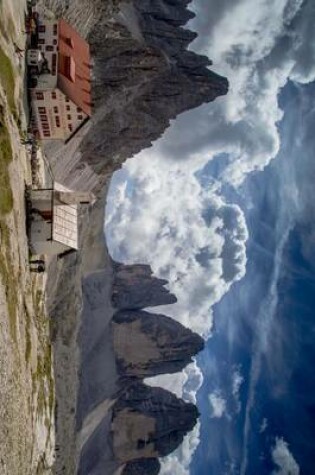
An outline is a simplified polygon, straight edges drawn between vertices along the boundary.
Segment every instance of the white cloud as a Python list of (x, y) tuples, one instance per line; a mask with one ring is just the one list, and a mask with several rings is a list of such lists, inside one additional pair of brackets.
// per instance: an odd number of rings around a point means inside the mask
[(241, 373), (239, 368), (238, 368), (234, 370), (232, 377), (232, 392), (233, 396), (238, 397), (239, 397), (239, 393), (240, 389), (241, 386), (244, 381), (244, 379)]
[[(228, 95), (198, 109), (181, 115), (155, 146), (127, 163), (122, 172), (117, 173), (109, 198), (106, 227), (109, 248), (114, 258), (128, 262), (148, 262), (157, 274), (168, 279), (170, 288), (178, 296), (178, 304), (158, 311), (163, 311), (203, 335), (209, 335), (212, 327), (212, 307), (245, 272), (247, 231), (243, 213), (239, 207), (225, 202), (221, 195), (221, 188), (226, 182), (238, 188), (250, 173), (261, 170), (276, 156), (280, 146), (277, 124), (282, 117), (277, 98), (279, 92), (289, 79), (303, 83), (315, 79), (315, 37), (313, 5), (311, 1), (293, 0), (258, 0), (210, 0), (195, 0), (192, 4), (198, 15), (191, 25), (201, 34), (192, 47), (208, 55), (214, 62), (214, 69), (227, 76), (230, 82), (230, 90)], [(207, 190), (203, 189), (193, 175), (218, 154), (227, 154), (228, 158), (218, 177), (210, 182)], [(260, 363), (258, 354), (252, 369), (245, 439), (249, 429), (249, 413), (254, 401), (255, 387)], [(263, 335), (267, 335), (272, 311), (277, 300), (275, 289), (279, 269), (277, 265), (267, 302), (271, 307), (271, 314), (264, 319)], [(176, 377), (175, 390), (183, 393), (181, 386), (187, 384), (186, 374)], [(176, 454), (169, 463), (181, 464), (180, 455)], [(276, 253), (281, 261), (283, 240)], [(242, 474), (247, 464), (246, 443)], [(177, 466), (176, 470), (161, 473), (183, 474)]]
[(202, 385), (203, 381), (203, 375), (200, 369), (194, 360), (194, 362), (187, 366), (182, 372), (174, 374), (167, 374), (149, 378), (145, 380), (146, 384), (153, 386), (162, 387), (175, 394), (177, 397), (182, 398), (187, 402), (191, 402), (196, 404), (196, 396), (198, 391)]
[(221, 179), (236, 186), (242, 183), (250, 172), (261, 170), (276, 156), (280, 146), (277, 125), (282, 116), (277, 99), (279, 91), (289, 79), (301, 82), (308, 82), (315, 78), (315, 33), (312, 25), (314, 15), (312, 3), (299, 0), (281, 0), (277, 2), (269, 0), (261, 0), (257, 3), (249, 0), (229, 1), (211, 1), (211, 9), (207, 0), (197, 0), (192, 4), (198, 16), (192, 23), (192, 28), (205, 33), (192, 44), (192, 48), (207, 55), (213, 59), (215, 70), (227, 76), (230, 82), (230, 89), (228, 95), (205, 107), (201, 108), (198, 112), (192, 111), (180, 117), (172, 128), (166, 132), (164, 139), (158, 146), (167, 158), (174, 156), (195, 164), (210, 160), (215, 154), (223, 152), (230, 154), (230, 162), (222, 173)]
[(259, 431), (260, 433), (264, 433), (268, 427), (268, 422), (267, 418), (263, 418), (262, 423), (261, 423)]
[(208, 396), (211, 409), (211, 418), (221, 418), (226, 412), (226, 401), (222, 396), (220, 392), (221, 391), (215, 391), (211, 393)]
[(277, 467), (277, 470), (272, 471), (272, 475), (300, 475), (300, 470), (298, 465), (288, 447), (288, 445), (283, 438), (277, 438), (275, 445), (272, 450), (272, 457), (273, 461)]
[(240, 367), (236, 367), (238, 368), (235, 368), (232, 374), (232, 394), (234, 398), (235, 403), (237, 412), (240, 412), (241, 408), (240, 395), (240, 390), (242, 385), (244, 381), (244, 379), (241, 373)]
[(156, 275), (168, 279), (170, 289), (178, 297), (178, 303), (166, 308), (158, 307), (156, 311), (164, 311), (195, 331), (205, 336), (209, 335), (212, 327), (211, 307), (220, 300), (234, 282), (240, 279), (245, 273), (247, 229), (243, 214), (238, 206), (225, 203), (221, 197), (211, 191), (203, 189), (197, 179), (191, 172), (182, 169), (176, 164), (165, 169), (156, 155), (150, 157), (144, 156), (139, 162), (131, 161), (123, 172), (128, 174), (127, 182), (118, 185), (112, 190), (106, 218), (106, 230), (109, 247), (114, 258), (128, 262), (150, 263)]

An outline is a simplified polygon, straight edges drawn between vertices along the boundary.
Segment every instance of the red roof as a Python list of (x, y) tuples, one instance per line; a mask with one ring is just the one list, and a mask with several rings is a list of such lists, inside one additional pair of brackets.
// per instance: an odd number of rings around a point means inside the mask
[(63, 20), (59, 20), (59, 40), (58, 44), (59, 48), (58, 61), (58, 88), (85, 113), (90, 117), (92, 112), (91, 93), (91, 77), (90, 54), (89, 44), (67, 23)]

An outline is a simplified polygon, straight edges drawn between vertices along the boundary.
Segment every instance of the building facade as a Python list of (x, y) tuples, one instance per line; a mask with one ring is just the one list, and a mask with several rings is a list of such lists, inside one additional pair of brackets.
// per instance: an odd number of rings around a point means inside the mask
[(37, 25), (35, 41), (32, 41), (32, 48), (29, 53), (34, 56), (37, 51), (40, 58), (38, 67), (29, 67), (33, 80), (31, 90), (33, 130), (41, 140), (50, 140), (54, 139), (67, 140), (92, 114), (91, 89), (91, 70), (89, 45), (70, 25), (63, 20), (57, 20), (38, 14), (36, 18)]
[(93, 204), (95, 200), (94, 194), (87, 192), (78, 192), (70, 190), (60, 184), (55, 182), (51, 189), (36, 189), (31, 191), (29, 197), (31, 205), (30, 247), (34, 254), (57, 255), (69, 250), (78, 250), (78, 205), (83, 204)]

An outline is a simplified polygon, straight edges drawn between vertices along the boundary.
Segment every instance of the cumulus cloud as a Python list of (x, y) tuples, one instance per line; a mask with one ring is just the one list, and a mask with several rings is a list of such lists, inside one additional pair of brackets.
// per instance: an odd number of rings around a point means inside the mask
[(298, 465), (289, 449), (287, 442), (285, 442), (283, 438), (277, 438), (275, 445), (272, 450), (272, 459), (274, 463), (277, 467), (277, 470), (272, 471), (272, 475), (300, 475), (300, 470)]
[[(191, 25), (199, 34), (199, 38), (193, 43), (192, 48), (213, 58), (215, 70), (229, 78), (230, 90), (228, 95), (198, 109), (181, 115), (154, 146), (128, 162), (116, 176), (111, 187), (107, 208), (106, 231), (110, 251), (114, 258), (128, 263), (143, 262), (151, 264), (155, 273), (168, 279), (170, 288), (179, 297), (176, 305), (162, 310), (206, 337), (210, 335), (212, 327), (212, 308), (245, 272), (247, 230), (243, 212), (238, 206), (227, 201), (222, 194), (225, 183), (238, 188), (250, 173), (261, 170), (277, 155), (280, 147), (279, 135), (277, 126), (283, 115), (278, 103), (278, 93), (289, 79), (303, 84), (315, 79), (315, 54), (314, 3), (310, 0), (261, 0), (257, 2), (249, 0), (196, 0), (191, 4), (197, 14)], [(224, 163), (218, 176), (202, 187), (195, 175), (209, 162), (224, 155)], [(247, 410), (247, 421), (254, 396), (255, 380), (259, 371), (258, 359), (252, 369), (251, 395)], [(187, 383), (185, 374), (177, 377), (176, 390), (180, 394)], [(276, 269), (269, 296), (272, 307), (277, 300), (274, 290), (278, 269)], [(278, 250), (281, 259), (282, 241)], [(245, 452), (243, 468), (247, 467)], [(176, 471), (163, 473), (181, 473), (177, 467)]]
[(277, 155), (280, 145), (277, 124), (282, 119), (282, 112), (278, 105), (277, 97), (280, 90), (289, 79), (301, 82), (308, 82), (315, 78), (314, 57), (315, 34), (313, 29), (314, 7), (311, 1), (293, 0), (282, 0), (276, 3), (269, 0), (254, 2), (249, 0), (229, 1), (211, 1), (211, 8), (208, 1), (196, 0), (192, 5), (197, 15), (190, 26), (202, 34), (192, 45), (193, 50), (209, 55), (213, 60), (216, 70), (229, 78), (230, 90), (227, 97), (218, 99), (214, 103), (181, 116), (157, 146), (164, 157), (188, 161), (197, 164), (211, 159), (216, 155), (223, 152), (230, 154), (230, 160), (222, 173), (221, 180), (239, 186), (251, 171), (261, 170)]
[(149, 160), (143, 157), (140, 168), (135, 160), (131, 162), (123, 172), (128, 174), (127, 180), (115, 186), (111, 193), (106, 220), (106, 230), (109, 247), (114, 258), (132, 263), (136, 262), (149, 263), (156, 274), (168, 280), (170, 289), (178, 297), (178, 303), (164, 309), (159, 306), (158, 311), (164, 311), (195, 331), (205, 336), (209, 335), (212, 327), (211, 307), (220, 300), (234, 282), (240, 279), (245, 273), (247, 229), (243, 213), (237, 205), (228, 204), (218, 195), (202, 187), (195, 175), (174, 165), (166, 170), (155, 156), (151, 156)]
[(209, 400), (211, 411), (211, 418), (221, 418), (226, 412), (226, 408), (227, 404), (220, 391), (217, 390), (209, 394), (208, 398)]
[(187, 366), (182, 372), (174, 374), (167, 374), (149, 378), (145, 380), (146, 384), (153, 386), (162, 387), (174, 393), (178, 397), (183, 399), (187, 402), (190, 402), (196, 404), (196, 396), (198, 391), (202, 385), (203, 381), (203, 375), (200, 369), (195, 361)]

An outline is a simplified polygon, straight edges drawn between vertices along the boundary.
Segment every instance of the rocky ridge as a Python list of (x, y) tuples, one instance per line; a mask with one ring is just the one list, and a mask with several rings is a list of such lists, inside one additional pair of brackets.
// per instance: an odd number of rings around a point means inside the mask
[[(135, 435), (128, 446), (122, 439), (113, 436), (109, 454), (114, 450), (116, 462), (126, 463), (123, 474), (145, 473), (149, 475), (157, 473), (159, 466), (158, 457), (168, 453), (178, 446), (186, 432), (192, 429), (198, 416), (196, 408), (186, 404), (165, 391), (147, 387), (141, 381), (144, 376), (174, 371), (183, 367), (202, 346), (200, 340), (174, 322), (170, 323), (168, 317), (152, 315), (140, 310), (148, 306), (172, 303), (176, 299), (164, 287), (165, 281), (152, 278), (150, 270), (144, 266), (125, 266), (113, 263), (107, 255), (103, 232), (103, 216), (106, 190), (112, 173), (126, 160), (156, 140), (179, 113), (213, 100), (227, 92), (227, 81), (208, 69), (211, 61), (186, 49), (196, 35), (183, 27), (193, 15), (187, 8), (189, 0), (141, 0), (137, 1), (99, 0), (41, 0), (57, 14), (64, 17), (90, 41), (93, 59), (94, 116), (68, 144), (54, 144), (46, 149), (57, 180), (72, 188), (93, 190), (101, 200), (83, 217), (81, 227), (81, 250), (77, 256), (67, 258), (55, 268), (51, 311), (57, 322), (54, 329), (55, 350), (57, 349), (55, 368), (60, 372), (60, 363), (67, 362), (67, 370), (74, 379), (78, 369), (71, 364), (78, 335), (78, 326), (82, 323), (79, 341), (81, 360), (78, 410), (79, 423), (57, 428), (57, 443), (71, 445), (77, 436), (72, 427), (79, 428), (88, 414), (101, 402), (108, 387), (108, 372), (105, 377), (97, 350), (106, 347), (103, 354), (107, 361), (117, 360), (112, 377), (112, 396), (117, 398), (110, 420), (104, 417), (83, 450), (83, 462), (78, 471), (84, 475), (93, 457), (104, 452), (104, 439), (109, 432), (119, 434), (121, 430), (133, 430)], [(137, 345), (133, 345), (128, 359), (117, 357), (117, 346), (107, 341), (108, 329), (126, 332), (124, 325), (134, 324), (133, 335), (135, 343), (144, 338), (150, 352), (151, 360), (147, 363), (137, 360)], [(75, 473), (72, 458), (68, 454), (57, 453), (56, 474)], [(112, 303), (119, 312), (110, 323), (113, 314), (102, 286), (103, 281), (108, 286), (112, 280)], [(177, 344), (169, 345), (171, 338), (176, 332), (179, 336)], [(73, 403), (64, 406), (71, 420)], [(62, 378), (60, 377), (61, 396), (59, 410), (62, 415)], [(96, 326), (94, 331), (84, 331), (91, 328), (91, 315)], [(82, 310), (82, 288), (87, 310)], [(105, 472), (100, 463), (94, 474)], [(124, 380), (123, 391), (119, 391), (119, 380)], [(129, 455), (128, 460), (121, 455), (127, 451)], [(101, 322), (105, 313), (106, 324)], [(99, 298), (98, 305), (93, 297)]]
[(113, 448), (116, 459), (122, 463), (127, 462), (134, 457), (134, 452), (138, 453), (140, 458), (150, 458), (154, 456), (166, 456), (178, 447), (187, 433), (192, 430), (196, 423), (199, 415), (196, 406), (179, 399), (173, 394), (161, 388), (149, 387), (140, 382), (136, 382), (125, 391), (114, 406), (112, 427), (113, 439)]
[[(77, 411), (77, 430), (84, 432), (85, 422), (94, 411), (99, 414), (97, 423), (92, 426), (105, 425), (109, 415), (97, 410), (110, 399), (115, 399), (110, 419), (107, 423), (110, 428), (109, 450), (118, 464), (125, 464), (124, 473), (133, 473), (141, 467), (147, 473), (155, 473), (159, 466), (158, 457), (169, 453), (180, 444), (189, 427), (195, 425), (194, 410), (167, 391), (160, 392), (142, 382), (144, 378), (160, 374), (180, 372), (203, 347), (204, 343), (201, 337), (165, 315), (150, 313), (141, 309), (147, 305), (154, 306), (174, 302), (175, 298), (165, 287), (167, 281), (154, 277), (150, 267), (145, 265), (126, 265), (111, 261), (111, 286), (108, 287), (109, 274), (101, 270), (90, 274), (83, 280), (83, 302), (82, 321), (79, 340), (81, 351), (80, 380)], [(97, 474), (110, 459), (110, 455), (104, 456), (103, 440), (105, 428), (86, 438), (78, 472), (84, 474), (94, 470)], [(119, 307), (108, 307), (109, 296), (112, 303), (117, 302)], [(166, 433), (172, 434), (172, 441), (167, 444)], [(191, 417), (190, 424), (183, 424), (186, 416)]]
[(85, 0), (68, 3), (61, 0), (46, 0), (45, 3), (77, 27), (91, 44), (93, 67), (93, 91), (94, 113), (92, 119), (75, 139), (66, 145), (55, 146), (51, 157), (57, 179), (68, 185), (82, 189), (93, 189), (95, 193), (100, 190), (113, 172), (119, 168), (124, 161), (145, 148), (151, 146), (153, 141), (161, 136), (170, 123), (178, 114), (207, 102), (211, 102), (219, 96), (227, 93), (228, 87), (227, 80), (208, 69), (211, 62), (208, 58), (187, 50), (189, 44), (197, 35), (182, 27), (194, 14), (187, 9), (188, 0), (159, 0), (117, 1)]

